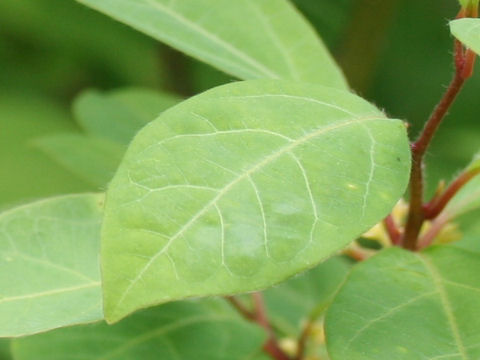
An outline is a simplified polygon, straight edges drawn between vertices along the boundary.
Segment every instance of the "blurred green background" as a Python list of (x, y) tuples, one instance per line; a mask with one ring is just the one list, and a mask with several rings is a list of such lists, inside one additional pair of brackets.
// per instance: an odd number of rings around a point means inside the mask
[[(69, 0), (0, 0), (0, 208), (44, 196), (73, 192), (102, 190), (102, 186), (89, 183), (47, 156), (36, 144), (37, 138), (50, 134), (81, 131), (70, 111), (73, 101), (82, 91), (92, 88), (107, 90), (133, 86), (165, 91), (185, 97), (190, 96), (217, 85), (234, 80), (106, 17)], [(354, 90), (383, 109), (391, 116), (408, 121), (411, 125), (411, 133), (416, 134), (442, 93), (452, 74), (451, 54), (452, 43), (447, 24), (457, 14), (457, 0), (293, 0), (300, 11), (310, 20), (344, 69)], [(454, 172), (462, 167), (478, 149), (480, 128), (478, 122), (480, 106), (476, 100), (480, 89), (480, 70), (469, 82), (442, 128), (429, 155), (428, 177), (432, 185), (441, 177), (449, 180)]]

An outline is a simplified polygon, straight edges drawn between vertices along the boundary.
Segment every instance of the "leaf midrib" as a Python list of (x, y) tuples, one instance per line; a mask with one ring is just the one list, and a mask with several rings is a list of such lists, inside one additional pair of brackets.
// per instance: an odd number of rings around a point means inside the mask
[(35, 293), (10, 297), (0, 298), (0, 305), (5, 303), (14, 301), (31, 299), (49, 296), (81, 290), (89, 288), (98, 287), (100, 286), (100, 282), (99, 281), (93, 282), (79, 285), (75, 286), (62, 288)]

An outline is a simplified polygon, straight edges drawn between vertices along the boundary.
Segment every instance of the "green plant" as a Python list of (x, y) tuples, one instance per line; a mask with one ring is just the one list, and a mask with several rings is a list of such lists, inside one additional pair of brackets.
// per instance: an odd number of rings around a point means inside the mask
[[(80, 0), (90, 6), (245, 81), (220, 86), (182, 102), (178, 97), (132, 89), (107, 94), (87, 92), (76, 101), (73, 112), (86, 134), (41, 137), (35, 145), (97, 187), (109, 185), (105, 194), (70, 195), (52, 198), (4, 211), (0, 216), (0, 319), (0, 337), (13, 337), (12, 350), (14, 359), (266, 359), (302, 359), (312, 355), (334, 359), (480, 359), (480, 300), (480, 253), (456, 246), (453, 220), (479, 207), (480, 161), (477, 156), (448, 187), (441, 183), (432, 199), (424, 203), (424, 156), (440, 124), (466, 80), (472, 75), (475, 53), (480, 51), (478, 0), (462, 0), (458, 19), (450, 23), (455, 42), (453, 80), (418, 138), (409, 146), (405, 122), (389, 119), (382, 111), (350, 92), (343, 75), (306, 21), (285, 0)], [(410, 182), (409, 206), (400, 200)], [(307, 273), (272, 288), (268, 288), (309, 269)], [(104, 320), (113, 325), (99, 324), (64, 327)], [(165, 303), (121, 319), (137, 310)], [(237, 295), (267, 289), (263, 294)], [(211, 297), (206, 300), (184, 300), (193, 297)]]

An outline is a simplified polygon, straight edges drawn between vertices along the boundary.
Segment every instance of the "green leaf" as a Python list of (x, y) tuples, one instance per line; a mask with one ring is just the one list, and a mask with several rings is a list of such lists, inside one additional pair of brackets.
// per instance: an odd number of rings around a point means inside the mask
[(55, 359), (68, 360), (90, 360), (94, 359), (129, 360), (135, 359), (150, 360), (193, 360), (250, 360), (253, 355), (258, 352), (265, 338), (264, 330), (243, 320), (224, 302), (219, 300), (196, 302), (178, 302), (141, 312), (113, 326), (98, 324), (61, 329), (45, 334), (15, 340), (13, 344), (13, 353), (16, 360), (51, 360)]
[(480, 261), (478, 254), (451, 247), (433, 247), (420, 254), (394, 248), (384, 251), (354, 268), (348, 280), (327, 312), (326, 324), (327, 344), (332, 360), (403, 360), (446, 359), (455, 360), (480, 358), (480, 279), (478, 275), (480, 271)]
[(6, 339), (0, 339), (0, 360), (9, 360), (11, 359), (10, 348), (10, 340)]
[(160, 113), (179, 102), (181, 98), (165, 93), (160, 93), (149, 90), (132, 88), (134, 89), (125, 89), (108, 93), (103, 93), (93, 90), (86, 91), (75, 100), (74, 107), (74, 113), (78, 122), (89, 134), (99, 137), (108, 139), (123, 144), (128, 144), (131, 140), (138, 130), (157, 117)]
[(11, 337), (27, 335), (63, 326), (94, 321), (103, 318), (98, 254), (100, 245), (100, 229), (103, 195), (73, 195), (53, 198), (18, 207), (0, 214), (0, 337)]
[(271, 322), (285, 334), (297, 336), (302, 326), (308, 318), (312, 317), (316, 318), (319, 315), (327, 308), (336, 292), (344, 281), (351, 268), (350, 262), (346, 259), (342, 257), (333, 257), (315, 268), (276, 287), (270, 288), (264, 292), (264, 296)]
[(238, 0), (234, 1), (218, 0), (185, 0), (174, 2), (167, 0), (78, 0), (82, 3), (102, 12), (182, 51), (241, 79), (270, 78), (285, 78), (317, 83), (338, 88), (348, 89), (343, 76), (326, 49), (311, 27), (287, 0)]
[(240, 293), (265, 288), (313, 266), (333, 254), (384, 217), (404, 192), (409, 177), (410, 153), (404, 123), (388, 119), (372, 105), (350, 93), (314, 85), (267, 80), (234, 83), (214, 89), (178, 105), (144, 128), (133, 141), (108, 190), (102, 240), (102, 256), (106, 319), (112, 322), (141, 307), (194, 296)]
[(104, 139), (87, 136), (71, 134), (63, 134), (59, 135), (53, 135), (35, 140), (35, 144), (53, 159), (67, 169), (76, 174), (98, 188), (104, 187), (110, 181), (120, 162), (125, 150), (123, 145)]
[(35, 138), (49, 135), (56, 132), (73, 132), (74, 128), (67, 115), (59, 105), (43, 98), (38, 98), (31, 96), (22, 96), (10, 95), (8, 91), (3, 91), (0, 101), (0, 208), (22, 201), (66, 193), (90, 191), (90, 186), (62, 168), (38, 150), (33, 147), (31, 143)]
[(454, 20), (450, 22), (450, 29), (452, 34), (459, 40), (469, 48), (476, 52), (478, 54), (480, 54), (480, 19), (466, 18)]

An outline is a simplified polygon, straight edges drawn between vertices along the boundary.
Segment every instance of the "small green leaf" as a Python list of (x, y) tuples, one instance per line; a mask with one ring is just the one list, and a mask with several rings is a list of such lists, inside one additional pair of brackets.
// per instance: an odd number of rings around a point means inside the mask
[(61, 329), (43, 334), (15, 340), (12, 347), (15, 360), (50, 360), (54, 359), (69, 360), (90, 360), (94, 359), (115, 360), (130, 360), (134, 359), (153, 360), (249, 360), (259, 351), (265, 339), (265, 332), (258, 327), (243, 320), (224, 302), (219, 299), (199, 302), (178, 302), (141, 312), (113, 326), (98, 324)]
[(128, 144), (132, 139), (136, 132), (148, 123), (156, 118), (160, 113), (179, 102), (180, 98), (170, 94), (154, 92), (150, 90), (132, 88), (134, 89), (124, 89), (107, 93), (103, 93), (93, 90), (86, 91), (76, 98), (74, 105), (74, 113), (78, 122), (90, 134), (101, 138), (105, 138), (123, 144)]
[(450, 24), (451, 33), (459, 40), (469, 48), (476, 52), (478, 54), (480, 54), (480, 19), (472, 18), (464, 18), (451, 21)]
[(267, 80), (258, 80), (230, 84), (204, 93), (169, 110), (139, 133), (130, 147), (108, 190), (102, 240), (102, 254), (105, 306), (108, 321), (116, 321), (138, 308), (193, 296), (232, 294), (262, 289), (314, 266), (346, 245), (385, 216), (404, 192), (409, 177), (410, 153), (404, 123), (388, 119), (372, 105), (350, 93), (316, 85)]
[(342, 257), (333, 257), (315, 268), (278, 286), (270, 288), (264, 292), (264, 296), (271, 322), (286, 335), (292, 335), (297, 336), (302, 326), (308, 318), (318, 316), (327, 308), (336, 292), (345, 279), (350, 270), (351, 266), (350, 262), (346, 259)]
[(287, 0), (234, 0), (185, 0), (172, 2), (168, 0), (79, 0), (80, 2), (123, 22), (198, 59), (214, 66), (241, 79), (270, 78), (292, 79), (316, 83), (339, 88), (348, 89), (343, 76), (325, 47), (312, 28)]
[(478, 254), (451, 247), (432, 247), (422, 253), (418, 254), (395, 248), (389, 249), (355, 267), (348, 280), (340, 291), (327, 313), (326, 324), (327, 344), (332, 360), (404, 360), (445, 359), (456, 360), (480, 358), (480, 276), (480, 261)]
[(103, 318), (98, 254), (100, 245), (100, 229), (103, 195), (72, 195), (49, 199), (18, 207), (0, 214), (0, 337), (11, 337), (27, 335), (63, 326), (94, 321)]
[(35, 145), (64, 167), (98, 188), (104, 187), (110, 181), (120, 162), (126, 148), (122, 145), (105, 139), (73, 134), (61, 134), (40, 138), (35, 141)]

